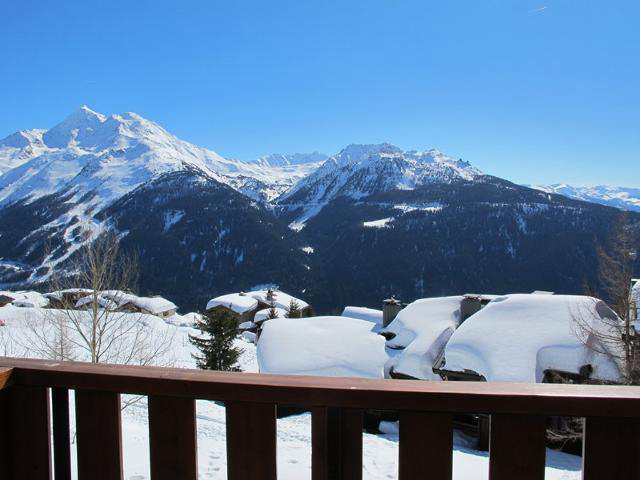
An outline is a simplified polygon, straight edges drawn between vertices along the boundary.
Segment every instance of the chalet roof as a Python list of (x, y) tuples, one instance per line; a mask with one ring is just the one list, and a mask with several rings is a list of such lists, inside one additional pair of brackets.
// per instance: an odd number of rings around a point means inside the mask
[(371, 323), (367, 321), (335, 316), (302, 318), (281, 318), (273, 319), (265, 323), (258, 343), (257, 356), (261, 372), (265, 373), (384, 378), (384, 365), (388, 358), (385, 349), (385, 341), (383, 337), (371, 331)]
[[(277, 307), (288, 311), (290, 304), (292, 300), (296, 301), (301, 309), (307, 308), (310, 305), (305, 301), (278, 290), (273, 290), (273, 304)], [(245, 293), (246, 295), (252, 297), (261, 303), (268, 304), (272, 303), (267, 298), (269, 290), (256, 290)]]
[(44, 307), (49, 304), (49, 300), (41, 293), (33, 291), (18, 291), (14, 292), (10, 291), (0, 291), (0, 295), (4, 295), (13, 298), (12, 304), (17, 307)]
[(433, 380), (440, 380), (439, 375), (435, 374), (432, 368), (436, 359), (459, 324), (462, 296), (452, 296), (420, 299), (413, 302), (399, 312), (395, 319), (389, 324), (385, 330), (396, 335), (386, 343), (390, 348), (401, 349), (388, 363), (386, 368), (418, 379)]
[[(269, 319), (270, 307), (256, 312), (253, 322), (257, 324), (261, 323)], [(288, 310), (276, 307), (275, 311), (277, 315), (277, 318), (287, 318)]]
[(258, 301), (250, 295), (241, 295), (237, 293), (233, 293), (220, 296), (212, 299), (207, 303), (206, 310), (209, 310), (219, 306), (225, 307), (236, 313), (241, 314), (254, 309), (258, 306)]
[(589, 364), (593, 366), (593, 377), (604, 380), (618, 380), (620, 376), (619, 368), (611, 358), (585, 346), (586, 342), (597, 342), (595, 338), (587, 333), (581, 334), (576, 322), (577, 315), (597, 331), (601, 326), (603, 316), (616, 315), (604, 303), (594, 298), (585, 296), (513, 294), (496, 298), (485, 307), (465, 321), (452, 335), (444, 350), (445, 370), (461, 372), (470, 370), (483, 376), (489, 381), (498, 381), (532, 383), (541, 382), (546, 368), (574, 373), (578, 373), (582, 366)]

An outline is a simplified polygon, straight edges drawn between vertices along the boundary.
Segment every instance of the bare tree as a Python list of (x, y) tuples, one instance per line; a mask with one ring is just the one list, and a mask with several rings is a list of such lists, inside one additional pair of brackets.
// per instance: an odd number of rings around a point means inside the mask
[[(598, 279), (600, 286), (600, 292), (597, 296), (607, 301), (608, 305), (603, 302), (594, 302), (593, 307), (586, 311), (573, 312), (573, 317), (579, 336), (590, 349), (613, 358), (622, 368), (626, 383), (635, 384), (640, 381), (640, 360), (637, 350), (638, 341), (634, 329), (631, 324), (631, 309), (632, 301), (631, 294), (633, 271), (636, 258), (636, 250), (638, 239), (636, 226), (631, 224), (627, 213), (622, 213), (614, 224), (607, 243), (603, 246), (599, 244), (596, 247), (598, 262)], [(590, 292), (596, 293), (594, 289), (589, 288)]]
[(166, 327), (160, 331), (149, 326), (150, 319), (146, 314), (126, 312), (126, 306), (134, 296), (130, 292), (135, 286), (138, 274), (138, 264), (136, 258), (127, 255), (121, 250), (118, 237), (108, 231), (80, 249), (65, 270), (53, 273), (50, 284), (53, 289), (52, 302), (56, 308), (45, 309), (41, 318), (34, 318), (27, 323), (33, 341), (29, 349), (40, 356), (64, 360), (83, 360), (95, 363), (107, 363), (149, 365), (168, 365), (174, 362), (171, 357), (174, 332)]

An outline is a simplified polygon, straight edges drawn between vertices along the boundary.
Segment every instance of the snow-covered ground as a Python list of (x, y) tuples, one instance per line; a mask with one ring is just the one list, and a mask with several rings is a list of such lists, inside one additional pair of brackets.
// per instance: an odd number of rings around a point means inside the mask
[[(226, 479), (226, 437), (224, 408), (210, 401), (197, 401), (197, 410), (199, 478), (204, 479)], [(308, 413), (278, 420), (278, 477), (287, 480), (311, 479), (311, 419)], [(125, 480), (150, 480), (149, 464), (148, 413), (144, 399), (122, 411), (123, 450)], [(383, 434), (364, 434), (363, 460), (364, 479), (381, 480), (397, 478), (398, 440), (398, 423), (382, 423)], [(488, 478), (488, 453), (474, 450), (472, 440), (456, 432), (454, 439), (454, 480), (476, 480)], [(163, 321), (157, 317), (145, 316), (147, 328), (163, 331), (167, 329), (172, 330), (173, 354), (176, 366), (194, 368), (195, 362), (191, 355), (195, 350), (188, 340), (188, 335), (197, 332), (185, 325), (190, 317), (179, 316)], [(546, 479), (580, 479), (580, 457), (547, 450)], [(7, 334), (28, 335), (28, 330), (21, 324), (31, 315), (41, 315), (42, 309), (19, 308), (8, 306), (0, 308), (0, 317), (8, 325), (0, 328), (0, 334), (6, 338)], [(244, 371), (258, 372), (256, 346), (239, 338), (235, 344), (244, 350), (239, 362)], [(71, 416), (72, 452), (75, 457), (75, 425), (73, 419), (73, 402), (71, 402)], [(367, 324), (363, 331), (368, 334), (372, 323), (338, 317), (337, 322), (353, 321)], [(313, 338), (307, 338), (308, 345), (314, 342)], [(292, 319), (289, 321), (300, 321), (304, 319)]]

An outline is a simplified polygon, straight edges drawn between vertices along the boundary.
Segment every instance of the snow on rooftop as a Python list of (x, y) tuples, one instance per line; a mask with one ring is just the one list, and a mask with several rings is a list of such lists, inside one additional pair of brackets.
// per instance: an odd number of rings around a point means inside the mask
[(344, 308), (344, 309), (341, 315), (342, 317), (346, 317), (358, 319), (368, 321), (381, 326), (383, 322), (383, 311), (364, 307), (348, 306)]
[[(256, 312), (253, 322), (257, 324), (263, 322), (269, 318), (270, 308), (264, 309)], [(275, 307), (275, 312), (278, 318), (286, 318), (289, 310)]]
[[(273, 290), (273, 302), (276, 307), (289, 311), (288, 310), (292, 299), (296, 301), (300, 309), (308, 308), (309, 304), (301, 299), (294, 297), (284, 292), (277, 290)], [(269, 290), (265, 289), (260, 290), (248, 291), (246, 295), (252, 297), (256, 300), (268, 305), (271, 303), (267, 298)]]
[[(105, 308), (114, 309), (118, 307), (117, 303), (102, 295), (97, 295), (97, 301), (99, 306)], [(75, 307), (78, 308), (88, 305), (92, 303), (94, 299), (94, 295), (89, 295), (81, 298), (76, 302)]]
[(385, 338), (371, 331), (371, 323), (363, 320), (332, 316), (275, 319), (266, 322), (259, 340), (257, 353), (260, 371), (264, 373), (380, 378), (384, 378), (384, 365), (388, 358), (385, 352)]
[(248, 294), (243, 294), (233, 293), (220, 296), (210, 300), (207, 304), (206, 310), (212, 309), (218, 306), (226, 307), (236, 313), (241, 314), (256, 308), (258, 304), (257, 300)]
[(433, 373), (432, 369), (436, 359), (459, 324), (462, 296), (451, 296), (416, 300), (400, 311), (396, 317), (385, 330), (397, 335), (386, 343), (390, 348), (403, 348), (400, 352), (388, 361), (387, 370), (393, 368), (395, 372), (426, 380), (440, 380), (439, 375)]
[(0, 291), (0, 295), (4, 295), (14, 299), (12, 305), (19, 307), (27, 307), (25, 308), (34, 307), (46, 307), (49, 303), (49, 299), (39, 292), (31, 291)]
[[(465, 321), (452, 335), (445, 349), (445, 370), (460, 371), (470, 370), (483, 376), (488, 381), (533, 383), (542, 381), (546, 368), (576, 373), (585, 365), (590, 364), (593, 368), (592, 378), (606, 380), (618, 380), (620, 372), (614, 361), (606, 356), (586, 347), (577, 330), (576, 319), (577, 314), (598, 329), (601, 308), (596, 309), (597, 305), (605, 306), (607, 311), (612, 312), (603, 303), (591, 297), (582, 296), (513, 294), (496, 298), (485, 307)], [(595, 341), (591, 336), (587, 341)]]

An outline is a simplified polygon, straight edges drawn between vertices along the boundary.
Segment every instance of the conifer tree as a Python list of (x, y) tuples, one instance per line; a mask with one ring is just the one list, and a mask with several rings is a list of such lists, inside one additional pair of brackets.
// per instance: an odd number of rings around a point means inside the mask
[(301, 311), (299, 303), (294, 299), (292, 298), (289, 305), (287, 316), (289, 318), (300, 318), (302, 312)]
[(189, 335), (189, 341), (200, 350), (200, 355), (193, 355), (197, 362), (197, 366), (202, 369), (225, 371), (240, 371), (238, 363), (239, 356), (243, 353), (242, 349), (233, 346), (234, 340), (238, 334), (236, 319), (227, 311), (223, 309), (209, 312), (200, 319), (196, 321), (195, 326), (204, 335), (200, 336)]

